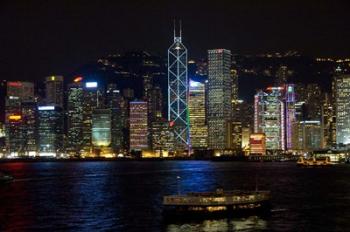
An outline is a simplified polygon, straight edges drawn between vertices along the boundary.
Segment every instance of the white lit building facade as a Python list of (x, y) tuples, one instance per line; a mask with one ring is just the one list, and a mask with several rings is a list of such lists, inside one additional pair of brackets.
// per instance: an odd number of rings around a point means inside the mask
[(339, 144), (343, 144), (345, 145), (350, 143), (350, 75), (341, 75), (336, 78), (336, 135), (336, 142), (339, 146)]

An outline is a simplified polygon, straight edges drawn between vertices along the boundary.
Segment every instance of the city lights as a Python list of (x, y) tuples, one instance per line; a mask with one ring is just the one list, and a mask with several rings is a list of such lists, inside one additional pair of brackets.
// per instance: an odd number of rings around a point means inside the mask
[[(175, 29), (173, 41), (168, 50), (167, 60), (146, 51), (128, 52), (98, 58), (96, 71), (101, 72), (98, 79), (87, 71), (83, 72), (84, 76), (76, 75), (65, 78), (60, 75), (47, 75), (43, 83), (36, 86), (34, 82), (20, 81), (4, 81), (3, 86), (6, 90), (4, 113), (4, 121), (0, 123), (0, 128), (4, 157), (55, 157), (104, 158), (133, 157), (152, 157), (157, 158), (191, 156), (199, 155), (209, 157), (220, 156), (246, 156), (255, 155), (268, 156), (310, 153), (320, 149), (346, 149), (350, 146), (349, 101), (350, 77), (345, 72), (349, 69), (350, 59), (322, 58), (314, 58), (313, 63), (330, 62), (334, 71), (331, 90), (324, 94), (322, 83), (298, 83), (302, 79), (298, 65), (292, 63), (286, 58), (301, 59), (298, 52), (292, 51), (243, 56), (236, 60), (236, 54), (225, 48), (207, 50), (206, 58), (188, 60), (188, 51), (183, 42), (181, 27), (178, 34)], [(320, 72), (317, 65), (311, 66), (313, 74)], [(272, 58), (277, 62), (271, 63)]]
[(42, 1), (4, 0), (0, 5), (0, 231), (141, 231), (167, 232), (186, 231), (312, 231), (318, 232), (350, 231), (350, 34), (350, 1), (142, 1), (138, 0), (116, 1), (78, 1), (60, 0)]
[(74, 78), (74, 82), (77, 83), (82, 81), (83, 79), (83, 77), (79, 77), (81, 76)]
[(40, 106), (39, 105), (38, 110), (42, 111), (47, 110), (55, 110), (55, 106)]
[(20, 121), (22, 118), (22, 116), (20, 115), (11, 115), (7, 118), (11, 121)]
[(98, 87), (98, 83), (96, 82), (86, 82), (85, 85), (86, 88), (97, 88)]

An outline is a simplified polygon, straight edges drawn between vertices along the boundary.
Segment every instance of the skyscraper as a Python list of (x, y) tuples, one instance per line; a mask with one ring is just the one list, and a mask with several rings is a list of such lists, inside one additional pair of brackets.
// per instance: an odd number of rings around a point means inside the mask
[(22, 131), (23, 120), (21, 114), (11, 114), (5, 119), (7, 120), (6, 125), (6, 141), (7, 155), (13, 157), (20, 156), (24, 154), (24, 143)]
[(336, 142), (338, 145), (341, 144), (349, 144), (350, 142), (350, 100), (349, 102), (350, 96), (350, 75), (340, 75), (336, 77), (336, 105), (335, 103), (336, 109)]
[(322, 148), (330, 148), (336, 144), (336, 121), (335, 108), (334, 99), (331, 98), (331, 95), (326, 93), (325, 96), (324, 101), (321, 108), (322, 115), (321, 119), (322, 133)]
[(75, 81), (68, 85), (68, 92), (67, 111), (68, 115), (67, 126), (68, 131), (67, 132), (67, 138), (68, 136), (67, 145), (67, 152), (74, 156), (79, 156), (82, 148), (82, 144), (83, 140), (82, 141), (83, 131), (83, 84), (80, 79), (75, 79)]
[(208, 50), (209, 75), (208, 78), (208, 145), (210, 149), (223, 149), (230, 148), (231, 144), (230, 137), (230, 125), (232, 110), (232, 105), (231, 101), (232, 95), (232, 79), (230, 74), (231, 60), (231, 53), (229, 50), (221, 49)]
[(101, 148), (110, 146), (111, 142), (111, 110), (109, 109), (95, 109), (93, 110), (92, 119), (92, 144), (96, 147), (97, 147)]
[(322, 96), (322, 92), (321, 87), (317, 84), (309, 84), (305, 85), (301, 84), (297, 84), (296, 86), (295, 84), (295, 93), (297, 101), (306, 103), (303, 107), (304, 109), (304, 118), (308, 120), (320, 120), (321, 118), (321, 103), (323, 99)]
[(169, 122), (165, 119), (159, 119), (156, 121), (152, 122), (151, 130), (152, 134), (152, 147), (153, 151), (159, 152), (161, 157), (162, 156), (163, 156), (165, 151), (166, 152), (173, 151), (174, 145), (174, 135), (172, 129), (169, 124)]
[(50, 77), (46, 77), (45, 87), (46, 93), (46, 104), (53, 104), (63, 108), (64, 104), (64, 93), (63, 76), (48, 76)]
[(124, 145), (125, 143), (125, 139), (126, 139), (123, 133), (123, 132), (126, 128), (125, 124), (126, 118), (127, 113), (124, 111), (126, 111), (123, 106), (126, 103), (122, 95), (121, 97), (120, 91), (121, 90), (117, 89), (117, 85), (112, 83), (108, 84), (106, 92), (106, 108), (110, 109), (111, 111), (111, 148), (112, 148), (114, 152), (119, 152), (123, 149), (125, 149)]
[(181, 150), (190, 149), (189, 125), (188, 112), (188, 88), (187, 65), (187, 50), (182, 41), (181, 28), (180, 31), (180, 35), (176, 37), (175, 28), (174, 29), (174, 42), (168, 50), (168, 119), (171, 123), (173, 127), (174, 131), (175, 139), (175, 145), (176, 149)]
[(295, 100), (294, 85), (292, 84), (285, 84), (285, 104), (286, 114), (285, 112), (286, 120), (285, 118), (286, 126), (286, 130), (285, 128), (286, 134), (286, 148), (288, 149), (292, 149), (292, 139), (293, 129), (293, 125), (296, 119), (295, 114), (296, 116), (295, 104)]
[(237, 102), (238, 100), (238, 74), (236, 69), (232, 68), (231, 69), (232, 86), (232, 99), (231, 97), (232, 102)]
[(293, 149), (298, 150), (300, 150), (304, 152), (308, 152), (320, 149), (321, 148), (322, 132), (321, 123), (322, 122), (314, 120), (316, 121), (299, 121), (294, 123), (294, 127), (295, 127), (294, 131), (293, 140)]
[(93, 110), (97, 108), (101, 108), (103, 105), (102, 95), (102, 91), (97, 82), (86, 82), (83, 89), (83, 129), (82, 144), (85, 155), (86, 156), (94, 156), (94, 154), (92, 154), (92, 119)]
[(266, 149), (271, 150), (285, 150), (285, 106), (282, 95), (283, 88), (279, 87), (269, 87), (267, 92), (260, 91), (255, 95), (254, 106), (254, 133), (264, 133), (266, 137)]
[(23, 122), (21, 126), (21, 134), (22, 132), (24, 147), (23, 145), (24, 152), (26, 156), (36, 156), (37, 154), (37, 143), (38, 135), (37, 131), (38, 125), (38, 113), (37, 102), (29, 100), (27, 101), (23, 101), (21, 105), (22, 111), (22, 118)]
[(23, 82), (18, 81), (14, 82), (7, 82), (7, 94), (5, 102), (5, 119), (6, 137), (6, 141), (7, 153), (12, 156), (25, 155), (25, 144), (24, 131), (23, 131), (25, 123), (24, 118), (22, 112), (22, 103), (25, 101), (34, 101), (34, 84), (30, 82)]
[(16, 96), (20, 98), (24, 101), (25, 100), (33, 100), (34, 98), (34, 85), (32, 82), (28, 82), (17, 81), (13, 82), (7, 82), (7, 96)]
[(63, 141), (64, 135), (64, 127), (63, 125), (64, 117), (62, 109), (58, 106), (48, 105), (43, 106), (39, 106), (38, 109), (39, 118), (38, 123), (38, 138), (39, 152), (39, 156), (43, 156), (58, 157), (63, 153), (64, 149), (64, 145)]
[(162, 118), (162, 110), (163, 104), (162, 106), (163, 98), (162, 91), (160, 87), (156, 86), (149, 90), (148, 103), (150, 119), (151, 121), (155, 121), (161, 118)]
[(130, 136), (130, 150), (136, 150), (140, 151), (141, 150), (145, 150), (149, 148), (148, 143), (148, 117), (147, 102), (143, 101), (134, 101), (130, 102), (129, 124)]
[(207, 148), (208, 130), (206, 123), (205, 100), (205, 84), (198, 81), (190, 80), (189, 91), (189, 110), (190, 132), (191, 143), (193, 149), (202, 149)]

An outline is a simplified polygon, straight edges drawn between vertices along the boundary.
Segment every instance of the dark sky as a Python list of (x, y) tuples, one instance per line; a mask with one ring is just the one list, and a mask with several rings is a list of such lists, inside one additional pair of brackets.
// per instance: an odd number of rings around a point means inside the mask
[(272, 51), (284, 51), (294, 49), (310, 55), (343, 57), (350, 56), (350, 7), (346, 1), (286, 1), (250, 0), (206, 1), (128, 0), (124, 1), (88, 0), (1, 0), (0, 8), (0, 79), (34, 80), (53, 74), (67, 74), (83, 64), (115, 51), (133, 49), (144, 49), (164, 55), (172, 40), (172, 22), (174, 17), (183, 21), (183, 40), (189, 50), (190, 57), (205, 57), (207, 48), (230, 48), (233, 53), (250, 54)]

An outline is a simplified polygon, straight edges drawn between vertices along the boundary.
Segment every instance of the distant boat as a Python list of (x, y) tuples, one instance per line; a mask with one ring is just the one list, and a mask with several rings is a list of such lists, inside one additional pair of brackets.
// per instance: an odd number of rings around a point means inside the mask
[(292, 159), (284, 157), (281, 158), (277, 161), (284, 162), (292, 161)]
[(307, 167), (323, 167), (332, 165), (332, 164), (329, 157), (327, 156), (323, 157), (321, 157), (315, 158), (317, 157), (307, 158), (300, 157), (297, 162), (297, 165)]
[(12, 182), (14, 178), (10, 175), (2, 173), (0, 173), (0, 184), (4, 184)]
[(226, 214), (230, 214), (240, 212), (248, 212), (262, 210), (268, 208), (270, 199), (270, 191), (244, 191), (240, 190), (226, 191), (220, 188), (213, 192), (194, 192), (183, 195), (178, 195), (164, 196), (163, 201), (164, 211), (166, 214), (182, 216), (186, 215), (191, 216), (213, 215)]

